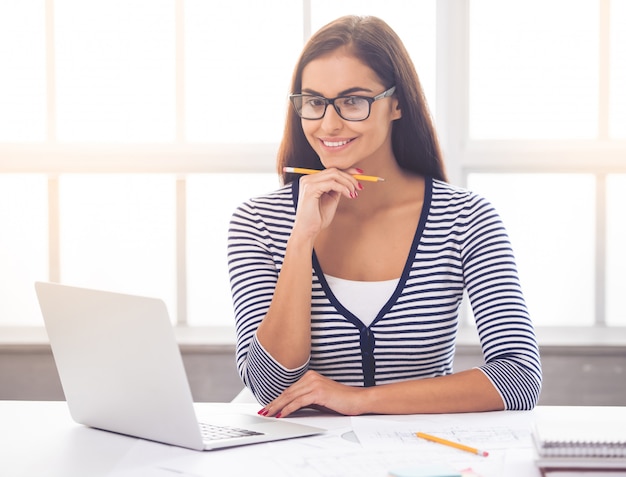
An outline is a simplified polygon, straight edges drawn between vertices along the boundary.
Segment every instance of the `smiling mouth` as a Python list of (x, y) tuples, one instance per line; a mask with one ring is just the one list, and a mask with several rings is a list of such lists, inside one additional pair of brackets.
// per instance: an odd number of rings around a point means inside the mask
[(329, 147), (338, 147), (343, 146), (347, 144), (353, 140), (349, 139), (348, 140), (336, 141), (331, 141), (321, 140), (324, 146)]

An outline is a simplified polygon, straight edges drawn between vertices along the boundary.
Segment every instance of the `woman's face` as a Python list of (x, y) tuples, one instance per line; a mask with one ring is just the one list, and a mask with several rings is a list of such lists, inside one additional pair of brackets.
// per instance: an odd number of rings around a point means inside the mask
[[(381, 166), (381, 161), (393, 159), (391, 140), (392, 122), (402, 116), (395, 95), (371, 103), (370, 117), (362, 121), (349, 121), (342, 119), (332, 105), (328, 105), (324, 117), (317, 120), (302, 119), (302, 125), (305, 136), (326, 168), (348, 169), (356, 166), (373, 173), (375, 165)], [(356, 95), (373, 97), (383, 92), (392, 85), (384, 85), (372, 69), (342, 48), (310, 62), (302, 71), (302, 93), (331, 98), (347, 95)]]

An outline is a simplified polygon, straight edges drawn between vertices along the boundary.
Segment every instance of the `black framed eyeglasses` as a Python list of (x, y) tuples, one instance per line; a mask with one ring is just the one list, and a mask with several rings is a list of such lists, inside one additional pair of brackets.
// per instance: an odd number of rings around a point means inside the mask
[(391, 96), (395, 91), (396, 87), (395, 85), (380, 94), (373, 97), (354, 95), (341, 96), (334, 98), (327, 98), (320, 96), (305, 94), (290, 94), (289, 98), (296, 112), (302, 119), (313, 120), (323, 119), (328, 105), (332, 105), (340, 117), (348, 121), (362, 121), (367, 119), (370, 115), (372, 102)]

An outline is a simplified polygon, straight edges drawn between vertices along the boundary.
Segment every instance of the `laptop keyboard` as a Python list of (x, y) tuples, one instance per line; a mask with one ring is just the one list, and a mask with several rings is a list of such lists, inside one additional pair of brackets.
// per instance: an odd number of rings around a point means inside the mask
[(200, 423), (200, 427), (203, 440), (208, 441), (250, 436), (257, 435), (263, 435), (263, 433), (246, 429), (238, 428), (234, 427), (213, 425), (213, 424)]

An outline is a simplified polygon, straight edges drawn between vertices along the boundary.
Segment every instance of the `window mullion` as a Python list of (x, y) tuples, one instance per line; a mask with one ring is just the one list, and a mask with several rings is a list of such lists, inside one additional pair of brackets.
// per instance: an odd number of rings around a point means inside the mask
[(303, 44), (307, 42), (312, 33), (312, 15), (311, 0), (302, 0), (302, 5), (303, 9), (302, 10), (303, 16), (302, 20), (303, 28)]
[(52, 175), (48, 177), (48, 264), (49, 268), (48, 273), (49, 280), (53, 282), (61, 282), (60, 252), (60, 230), (59, 207), (59, 182), (58, 177)]
[(185, 142), (185, 66), (184, 60), (185, 58), (185, 46), (184, 37), (185, 33), (184, 24), (184, 0), (176, 0), (175, 27), (175, 47), (176, 53), (175, 66), (176, 70), (175, 74), (176, 80), (176, 141), (180, 144)]
[(598, 108), (598, 138), (602, 141), (609, 140), (609, 113), (610, 91), (610, 37), (611, 33), (610, 10), (610, 0), (599, 0), (599, 6), (600, 10), (599, 15), (599, 80), (598, 85), (599, 89), (598, 94), (599, 101)]
[[(46, 73), (46, 144), (56, 144), (56, 65), (54, 9), (54, 0), (46, 0), (45, 5)], [(59, 183), (58, 176), (49, 174), (48, 180), (48, 277), (51, 282), (61, 282), (60, 246)]]
[[(187, 307), (188, 296), (187, 283), (187, 244), (186, 233), (187, 225), (186, 182), (185, 175), (180, 175), (176, 181), (176, 292), (177, 302), (176, 323), (183, 326), (188, 324)], [(176, 42), (176, 61), (175, 65), (176, 71), (176, 142), (180, 145), (185, 143), (186, 136), (185, 131), (185, 49), (184, 0), (176, 0), (175, 28)]]
[(46, 107), (47, 111), (46, 124), (47, 132), (46, 137), (48, 144), (56, 142), (56, 66), (55, 41), (54, 6), (54, 0), (46, 0), (45, 7), (45, 17), (46, 59)]
[(436, 42), (437, 74), (436, 105), (437, 116), (436, 120), (441, 146), (445, 155), (447, 172), (451, 182), (464, 185), (463, 166), (468, 144), (469, 118), (469, 3), (462, 0), (444, 0), (437, 2), (436, 18), (437, 24)]
[(595, 235), (596, 239), (595, 250), (596, 255), (595, 260), (595, 324), (599, 326), (606, 326), (606, 254), (607, 232), (606, 173), (602, 172), (596, 174), (596, 230)]
[[(606, 172), (596, 173), (596, 231), (595, 236), (596, 240), (595, 247), (595, 318), (594, 322), (598, 327), (606, 325), (606, 254), (607, 233)], [(610, 90), (610, 30), (611, 26), (610, 17), (610, 0), (599, 0), (599, 44), (598, 119), (598, 140), (603, 141), (609, 140), (609, 112)]]
[(187, 224), (186, 183), (186, 177), (179, 177), (176, 181), (176, 272), (177, 278), (176, 282), (177, 290), (177, 312), (176, 321), (178, 325), (184, 326), (188, 324), (187, 303), (188, 294), (187, 285)]

